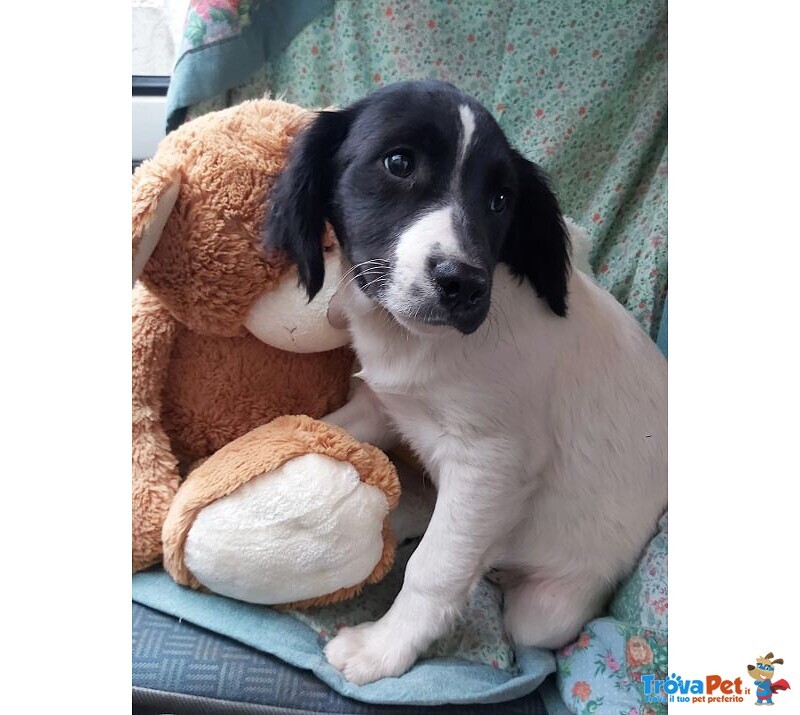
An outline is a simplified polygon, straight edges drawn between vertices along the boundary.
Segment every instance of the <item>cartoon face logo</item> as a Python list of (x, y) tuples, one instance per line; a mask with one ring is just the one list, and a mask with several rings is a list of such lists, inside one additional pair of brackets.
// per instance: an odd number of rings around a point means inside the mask
[(773, 663), (783, 664), (783, 659), (777, 659), (771, 662), (767, 657), (760, 657), (756, 659), (756, 665), (754, 666), (748, 665), (748, 674), (757, 681), (760, 680), (771, 680), (775, 669)]
[(789, 683), (784, 680), (773, 681), (775, 670), (775, 665), (784, 663), (783, 658), (774, 658), (772, 652), (768, 652), (765, 656), (756, 658), (756, 665), (748, 665), (747, 668), (748, 675), (752, 678), (756, 687), (757, 705), (774, 705), (772, 699), (772, 695), (782, 690), (790, 689)]

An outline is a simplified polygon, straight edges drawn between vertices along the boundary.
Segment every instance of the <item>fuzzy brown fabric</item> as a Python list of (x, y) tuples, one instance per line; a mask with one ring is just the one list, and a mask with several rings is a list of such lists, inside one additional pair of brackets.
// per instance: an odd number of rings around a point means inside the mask
[[(133, 296), (132, 358), (133, 362), (133, 571), (141, 569), (162, 560), (162, 535), (171, 544), (183, 537), (162, 529), (172, 501), (203, 478), (218, 487), (229, 475), (217, 474), (205, 463), (181, 486), (181, 474), (194, 464), (279, 416), (301, 413), (317, 419), (345, 404), (354, 357), (347, 347), (316, 354), (289, 353), (266, 345), (247, 332), (242, 323), (255, 299), (284, 280), (297, 280), (284, 254), (265, 254), (260, 244), (267, 195), (285, 160), (291, 142), (313, 113), (282, 101), (256, 100), (193, 120), (164, 138), (154, 158), (142, 164), (134, 174), (132, 240), (134, 257), (142, 248), (142, 236), (157, 223), (154, 218), (169, 213), (157, 244), (143, 268)], [(311, 430), (303, 421), (304, 433), (314, 434), (314, 452), (329, 439), (332, 449), (343, 439), (338, 430), (325, 424)], [(380, 455), (358, 445), (352, 454), (368, 454), (389, 494), (394, 493)], [(390, 563), (393, 546), (387, 532), (382, 562)], [(249, 478), (265, 470), (258, 460), (244, 469)], [(179, 183), (173, 207), (163, 198)], [(326, 246), (336, 242), (330, 229), (323, 240)], [(372, 478), (359, 468), (363, 480)]]
[(134, 192), (137, 197), (141, 185), (151, 195), (154, 174), (162, 181), (179, 166), (182, 180), (178, 200), (157, 247), (141, 276), (141, 280), (162, 302), (182, 325), (200, 334), (222, 336), (240, 336), (245, 334), (243, 323), (247, 311), (257, 297), (276, 283), (290, 267), (284, 256), (277, 254), (265, 256), (261, 249), (261, 232), (265, 211), (265, 199), (284, 163), (287, 151), (296, 134), (312, 115), (308, 111), (284, 102), (257, 100), (199, 117), (168, 135), (159, 146), (156, 156), (137, 169)]
[(163, 394), (162, 425), (171, 438), (174, 451), (183, 464), (211, 454), (233, 440), (281, 415), (303, 413), (318, 419), (338, 408), (346, 401), (349, 385), (342, 377), (350, 374), (353, 356), (348, 348), (342, 348), (323, 353), (292, 353), (274, 348), (249, 335), (232, 338), (199, 335), (181, 326), (176, 334)]
[[(396, 506), (400, 495), (400, 486), (395, 468), (383, 452), (376, 448), (356, 441), (345, 430), (302, 416), (282, 416), (268, 424), (255, 429), (219, 450), (191, 473), (173, 502), (164, 526), (164, 566), (177, 582), (197, 588), (201, 586), (184, 564), (184, 548), (187, 535), (200, 510), (209, 504), (231, 493), (256, 476), (273, 471), (292, 459), (311, 453), (322, 454), (353, 465), (362, 482), (380, 488), (386, 496), (390, 511)], [(393, 564), (394, 546), (387, 515), (384, 525), (384, 552), (366, 582), (374, 583), (385, 575)], [(302, 606), (321, 605), (352, 597), (360, 591), (363, 582), (322, 597), (301, 602)]]
[(162, 427), (160, 418), (162, 389), (167, 375), (170, 355), (177, 325), (169, 314), (143, 286), (136, 285), (133, 298), (133, 377), (132, 434), (133, 450), (133, 476), (132, 491), (133, 513), (133, 541), (132, 564), (134, 572), (160, 561), (162, 525), (179, 485), (178, 462), (172, 451), (169, 438)]

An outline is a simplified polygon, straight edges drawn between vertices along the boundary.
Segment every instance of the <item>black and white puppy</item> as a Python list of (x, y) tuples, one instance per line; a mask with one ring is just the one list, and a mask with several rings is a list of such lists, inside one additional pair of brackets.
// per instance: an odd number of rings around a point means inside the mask
[(477, 580), (490, 569), (499, 570), (505, 591), (505, 626), (516, 643), (552, 647), (564, 646), (603, 605), (614, 584), (632, 568), (666, 505), (667, 442), (666, 361), (621, 305), (579, 271), (571, 271), (569, 238), (557, 201), (539, 169), (512, 148), (494, 119), (478, 102), (447, 83), (427, 81), (391, 85), (340, 111), (322, 111), (301, 134), (271, 196), (266, 233), (268, 245), (286, 250), (298, 264), (301, 282), (312, 297), (323, 282), (322, 233), (326, 219), (332, 224), (352, 272), (340, 295), (365, 383), (346, 406), (327, 418), (361, 439), (386, 448), (400, 436), (417, 452), (437, 486), (437, 502), (429, 527), (408, 565), (403, 588), (389, 612), (377, 622), (343, 630), (326, 646), (326, 657), (350, 680), (359, 684), (404, 673), (430, 644), (451, 626)]

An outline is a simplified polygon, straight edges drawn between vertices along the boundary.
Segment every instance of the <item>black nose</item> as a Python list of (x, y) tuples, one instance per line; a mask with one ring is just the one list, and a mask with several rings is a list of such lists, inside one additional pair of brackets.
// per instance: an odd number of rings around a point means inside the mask
[(441, 303), (450, 310), (459, 311), (469, 311), (480, 305), (487, 296), (488, 288), (488, 275), (486, 271), (468, 264), (452, 260), (445, 260), (436, 264), (433, 270), (433, 277), (439, 291)]

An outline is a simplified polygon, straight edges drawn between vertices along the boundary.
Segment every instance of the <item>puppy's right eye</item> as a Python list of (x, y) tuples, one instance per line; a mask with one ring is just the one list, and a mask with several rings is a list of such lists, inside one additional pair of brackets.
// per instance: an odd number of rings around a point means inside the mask
[(400, 178), (407, 178), (412, 172), (414, 168), (413, 159), (411, 154), (403, 151), (393, 150), (386, 155), (383, 160), (384, 166), (389, 173)]

